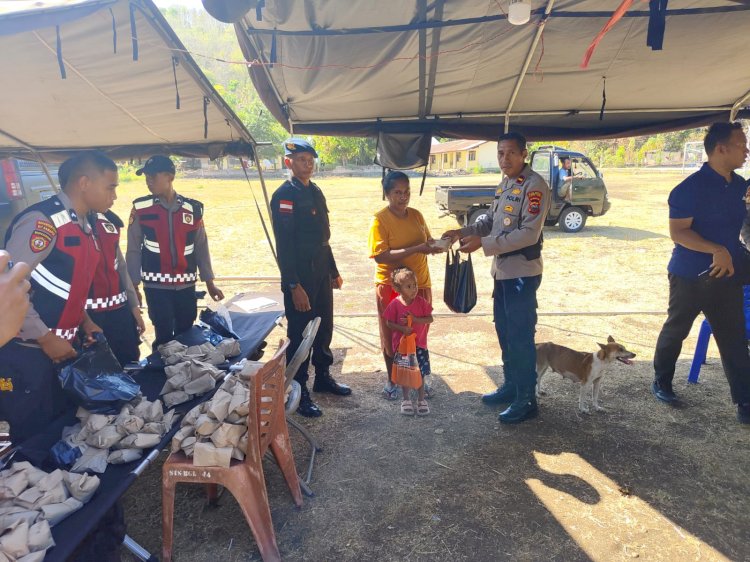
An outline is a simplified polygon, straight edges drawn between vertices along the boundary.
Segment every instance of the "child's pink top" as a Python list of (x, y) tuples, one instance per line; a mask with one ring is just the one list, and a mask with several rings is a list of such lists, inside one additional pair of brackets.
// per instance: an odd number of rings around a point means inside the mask
[[(433, 309), (431, 304), (421, 296), (417, 295), (410, 305), (406, 306), (399, 298), (395, 298), (387, 307), (384, 313), (384, 317), (386, 320), (396, 324), (401, 324), (400, 320), (410, 314), (414, 317), (423, 317), (431, 315)], [(413, 324), (412, 327), (416, 336), (416, 343), (417, 347), (427, 349), (427, 335), (429, 328), (429, 324)], [(396, 352), (403, 334), (395, 329), (392, 334), (392, 343), (394, 352)]]

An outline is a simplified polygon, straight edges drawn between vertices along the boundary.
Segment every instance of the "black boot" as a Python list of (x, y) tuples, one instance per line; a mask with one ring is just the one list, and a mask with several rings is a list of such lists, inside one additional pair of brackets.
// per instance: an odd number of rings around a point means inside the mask
[(512, 402), (508, 408), (499, 414), (498, 418), (501, 423), (510, 424), (516, 424), (535, 417), (538, 415), (538, 411), (535, 394), (535, 386), (529, 387), (518, 387), (517, 395), (516, 399)]
[(329, 372), (317, 373), (315, 379), (313, 386), (313, 392), (326, 392), (340, 396), (347, 396), (352, 393), (351, 389), (346, 385), (337, 383), (335, 379), (331, 376)]
[(509, 404), (515, 400), (517, 392), (516, 385), (506, 381), (502, 386), (498, 388), (493, 392), (484, 395), (480, 398), (484, 404), (491, 405)]
[(324, 413), (312, 400), (306, 385), (301, 387), (301, 398), (297, 409), (297, 413), (305, 417), (319, 417)]

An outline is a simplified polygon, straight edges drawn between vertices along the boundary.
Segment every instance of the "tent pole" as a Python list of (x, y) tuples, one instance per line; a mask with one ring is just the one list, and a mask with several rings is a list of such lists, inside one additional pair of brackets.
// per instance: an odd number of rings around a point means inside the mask
[(517, 80), (505, 113), (504, 133), (509, 132), (509, 124), (511, 113), (513, 107), (529, 66), (538, 43), (541, 37), (555, 1), (556, 0), (548, 0), (544, 15), (541, 21), (538, 25), (537, 31), (535, 35)]
[(730, 122), (735, 121), (737, 113), (738, 113), (744, 103), (750, 100), (750, 91), (748, 91), (740, 98), (734, 103), (731, 109), (730, 114)]
[(264, 198), (269, 218), (273, 219), (272, 218), (270, 203), (262, 170), (260, 163), (260, 159), (257, 150), (257, 145), (254, 145), (253, 149), (255, 165), (258, 172)]
[(1, 129), (0, 130), (0, 134), (12, 140), (20, 145), (30, 151), (42, 168), (49, 181), (51, 186), (57, 191), (59, 191), (61, 186), (58, 186), (57, 183), (52, 176), (49, 170), (46, 162), (41, 154), (35, 148)]

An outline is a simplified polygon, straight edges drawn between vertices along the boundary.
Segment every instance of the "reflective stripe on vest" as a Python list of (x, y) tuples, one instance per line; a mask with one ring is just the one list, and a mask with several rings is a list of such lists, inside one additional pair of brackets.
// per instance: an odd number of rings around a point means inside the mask
[(110, 297), (96, 298), (89, 298), (86, 302), (86, 308), (92, 310), (100, 310), (116, 308), (126, 303), (127, 301), (127, 295), (124, 291), (116, 295)]
[(141, 273), (143, 281), (148, 281), (166, 283), (188, 283), (197, 281), (197, 273), (188, 273), (171, 275), (164, 273), (157, 273), (142, 271)]
[(64, 329), (56, 329), (52, 330), (57, 336), (64, 339), (68, 341), (72, 341), (75, 337), (78, 331), (77, 326), (76, 328)]

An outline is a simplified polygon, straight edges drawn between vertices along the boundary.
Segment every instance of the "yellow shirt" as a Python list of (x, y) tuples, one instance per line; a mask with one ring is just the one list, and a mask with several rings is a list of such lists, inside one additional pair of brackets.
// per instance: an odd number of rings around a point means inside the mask
[[(387, 251), (408, 248), (425, 242), (432, 237), (421, 213), (415, 209), (408, 207), (406, 218), (399, 218), (386, 207), (374, 215), (369, 234), (370, 257), (372, 258)], [(398, 266), (407, 266), (415, 272), (419, 288), (431, 286), (427, 258), (425, 254), (418, 253), (404, 258), (400, 264), (377, 264), (375, 279), (376, 284), (384, 284), (391, 285), (391, 273)]]

